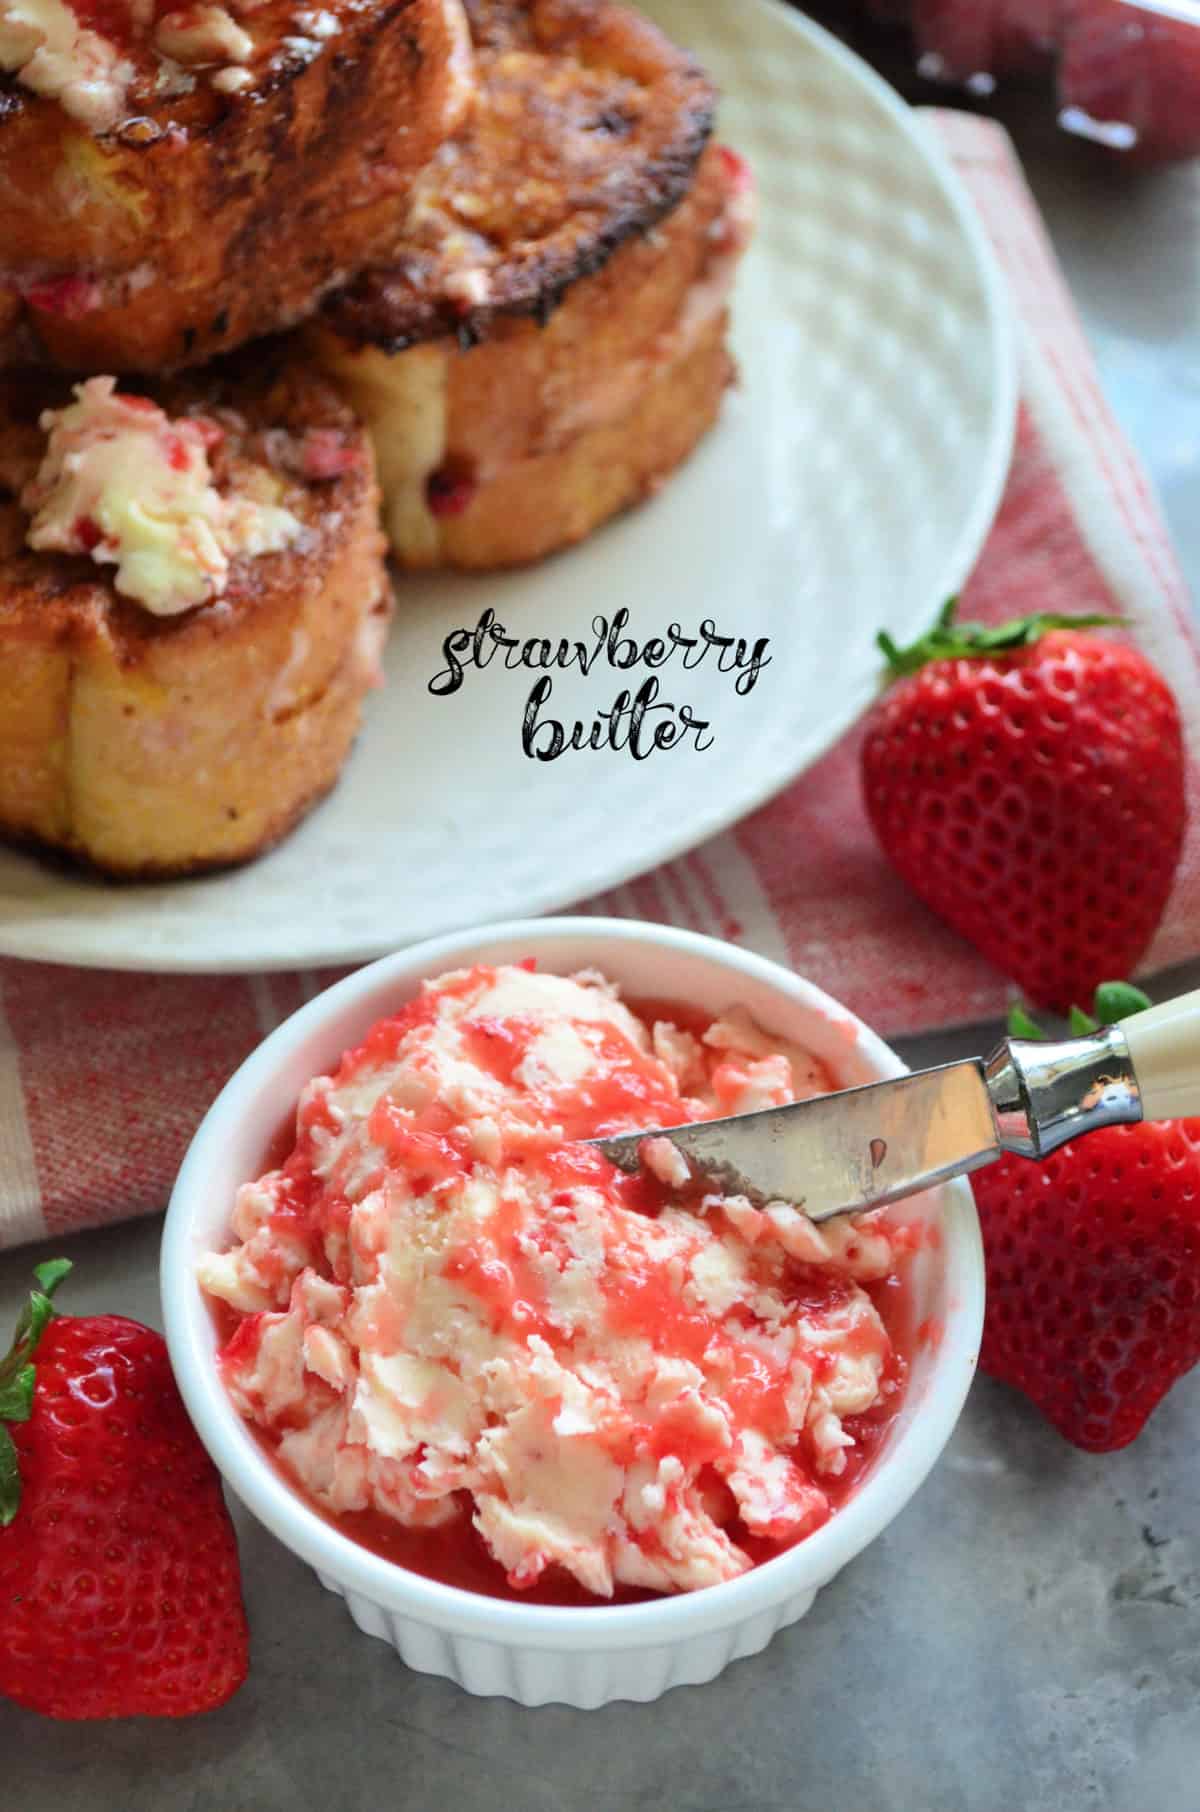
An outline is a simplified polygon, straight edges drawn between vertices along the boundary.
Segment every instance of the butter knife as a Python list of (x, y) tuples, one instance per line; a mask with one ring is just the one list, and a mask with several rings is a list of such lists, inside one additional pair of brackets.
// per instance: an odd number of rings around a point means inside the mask
[(1007, 1152), (1038, 1161), (1067, 1141), (1104, 1127), (1200, 1114), (1200, 990), (1143, 1011), (1090, 1035), (1051, 1043), (1008, 1039), (987, 1059), (972, 1059), (741, 1116), (590, 1141), (625, 1172), (641, 1168), (646, 1140), (666, 1140), (686, 1161), (690, 1179), (757, 1204), (779, 1199), (796, 1205), (814, 1222), (887, 1204), (982, 1167)]

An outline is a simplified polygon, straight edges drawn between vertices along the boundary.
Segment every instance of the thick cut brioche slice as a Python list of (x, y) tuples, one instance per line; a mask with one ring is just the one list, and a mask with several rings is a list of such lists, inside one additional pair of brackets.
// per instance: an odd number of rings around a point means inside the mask
[(689, 345), (687, 355), (668, 360), (649, 379), (635, 402), (620, 418), (599, 421), (557, 449), (516, 458), (501, 467), (460, 515), (428, 516), (429, 536), (423, 525), (407, 550), (409, 565), (438, 564), (465, 569), (494, 569), (527, 563), (576, 544), (617, 513), (654, 494), (715, 423), (735, 369), (725, 345), (726, 314), (715, 316)]
[(171, 418), (199, 417), (223, 427), (225, 437), (212, 456), (213, 483), (229, 498), (251, 495), (292, 512), (302, 531), (284, 551), (236, 557), (223, 596), (177, 615), (157, 616), (113, 590), (110, 569), (79, 555), (33, 552), (28, 546), (29, 516), (17, 501), (46, 445), (36, 426), (39, 406), (64, 403), (69, 387), (21, 372), (0, 386), (0, 833), (80, 859), (114, 876), (143, 877), (184, 873), (244, 861), (276, 842), (335, 781), (357, 731), (363, 694), (378, 680), (378, 656), (390, 609), (373, 464), (367, 438), (328, 384), (294, 364), (273, 368), (261, 354), (255, 368), (205, 373), (155, 391)]
[[(104, 80), (66, 86), (40, 75), (36, 59), (0, 78), (0, 355), (9, 362), (50, 360), (79, 371), (161, 371), (201, 362), (254, 336), (290, 325), (314, 310), (322, 296), (392, 248), (412, 178), (464, 117), (472, 95), (471, 48), (461, 0), (330, 0), (307, 9), (302, 0), (232, 0), (175, 13), (162, 6), (136, 37), (94, 37), (114, 58)], [(0, 5), (0, 66), (17, 64), (40, 28), (7, 27)], [(16, 15), (65, 11), (63, 0), (5, 0)]]
[(527, 562), (580, 539), (658, 484), (711, 425), (733, 368), (721, 348), (728, 290), (748, 232), (750, 196), (747, 167), (725, 150), (707, 145), (714, 97), (705, 76), (649, 23), (608, 0), (508, 0), (471, 8), (478, 80), (477, 106), (459, 139), (444, 146), (417, 186), (403, 258), (372, 270), (328, 304), (307, 331), (317, 356), (345, 386), (375, 439), (389, 540), (403, 565), (481, 568)]

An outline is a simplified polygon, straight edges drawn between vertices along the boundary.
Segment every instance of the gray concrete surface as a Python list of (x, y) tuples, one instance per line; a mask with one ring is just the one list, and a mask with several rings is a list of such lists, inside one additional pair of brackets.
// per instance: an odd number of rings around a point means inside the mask
[[(980, 1379), (943, 1463), (896, 1524), (822, 1595), (807, 1619), (709, 1687), (680, 1690), (652, 1707), (527, 1711), (406, 1672), (387, 1649), (358, 1634), (338, 1601), (243, 1513), (238, 1516), (253, 1640), (252, 1678), (229, 1708), (179, 1725), (54, 1726), (0, 1704), (0, 1807), (17, 1812), (469, 1812), (1050, 1812), (1195, 1812), (1200, 1805), (1200, 1479), (1200, 1372), (1178, 1386), (1133, 1448), (1101, 1459), (1073, 1452), (1015, 1395)], [(1194, 584), (1200, 590), (1197, 436), (1200, 342), (1195, 326), (1200, 262), (1200, 172), (1114, 182), (1037, 123), (1019, 134), (1120, 413), (1160, 483)], [(156, 1322), (157, 1219), (76, 1239), (72, 1307), (119, 1308)], [(35, 1252), (0, 1258), (0, 1324), (10, 1321)], [(987, 1032), (907, 1042), (909, 1061), (927, 1062), (983, 1046)]]

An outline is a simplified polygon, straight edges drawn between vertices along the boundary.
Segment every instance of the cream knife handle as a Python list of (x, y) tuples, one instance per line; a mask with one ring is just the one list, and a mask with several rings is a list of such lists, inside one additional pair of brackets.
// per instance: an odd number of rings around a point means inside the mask
[(1126, 1040), (1142, 1100), (1143, 1118), (1151, 1121), (1200, 1115), (1200, 989), (1155, 1006), (1118, 1022)]

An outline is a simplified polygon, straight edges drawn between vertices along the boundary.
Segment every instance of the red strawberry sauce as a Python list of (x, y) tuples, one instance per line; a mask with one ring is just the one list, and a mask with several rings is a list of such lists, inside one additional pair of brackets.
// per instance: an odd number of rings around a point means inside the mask
[[(518, 1603), (580, 1607), (645, 1601), (660, 1594), (618, 1586), (612, 1600), (597, 1598), (554, 1565), (533, 1585), (514, 1590), (471, 1523), (469, 1498), (464, 1496), (458, 1517), (434, 1529), (411, 1529), (375, 1510), (333, 1515), (312, 1498), (280, 1467), (289, 1489), (300, 1492), (315, 1515), (382, 1558), (449, 1586)], [(542, 1308), (539, 1277), (516, 1243), (517, 1214), (507, 1226), (503, 1206), (477, 1244), (458, 1247), (450, 1273), (489, 1306), (497, 1324), (515, 1333), (538, 1333)], [(665, 1352), (695, 1358), (714, 1341), (713, 1320), (692, 1309), (656, 1271), (620, 1273), (606, 1288), (613, 1330), (648, 1338)], [(400, 1124), (382, 1101), (375, 1110), (371, 1137), (433, 1180), (468, 1172), (472, 1160), (466, 1142), (435, 1104), (419, 1132)], [(775, 1436), (786, 1430), (785, 1374), (755, 1349), (721, 1329), (733, 1380), (725, 1395), (745, 1422)], [(580, 1092), (567, 1115), (569, 1135), (580, 1141), (597, 1135), (608, 1120), (623, 1126), (631, 1110), (661, 1124), (666, 1104), (647, 1077), (639, 1089), (628, 1070)], [(699, 1468), (706, 1495), (727, 1511), (718, 1519), (757, 1565), (781, 1553), (781, 1543), (752, 1535), (739, 1520), (732, 1496), (712, 1466), (718, 1451), (700, 1451), (693, 1426), (660, 1421), (654, 1432), (656, 1457), (669, 1450)], [(895, 1274), (881, 1282), (861, 1284), (879, 1311), (894, 1348), (880, 1383), (904, 1383), (910, 1354), (921, 1344), (937, 1344), (942, 1329), (928, 1320), (915, 1329), (907, 1283)], [(821, 1488), (836, 1513), (866, 1477), (904, 1399), (900, 1388), (860, 1416), (843, 1419), (855, 1442), (840, 1477), (821, 1477)], [(614, 1187), (609, 1164), (598, 1153), (580, 1144), (550, 1147), (532, 1129), (528, 1163), (563, 1190), (595, 1177)], [(477, 1027), (472, 1058), (503, 1080), (509, 1080), (536, 1028), (514, 1017)], [(431, 997), (420, 997), (399, 1014), (376, 1025), (359, 1048), (343, 1059), (343, 1073), (366, 1057), (376, 1061), (393, 1056), (404, 1033), (435, 1010)], [(848, 1284), (797, 1261), (790, 1276), (790, 1298), (827, 1306)], [(652, 1215), (677, 1197), (647, 1174), (617, 1180), (616, 1189), (625, 1208)], [(626, 1002), (647, 1025), (663, 1019), (699, 1035), (711, 1021), (708, 1015), (669, 1000)], [(212, 1303), (220, 1348), (247, 1334), (256, 1319)], [(273, 1138), (263, 1166), (283, 1165), (295, 1139), (291, 1122)], [(306, 1217), (302, 1188), (284, 1208), (296, 1228)], [(246, 1424), (272, 1465), (277, 1463), (271, 1438)]]
[(69, 320), (82, 318), (100, 306), (103, 298), (99, 283), (92, 277), (80, 274), (68, 274), (33, 282), (23, 286), (22, 293), (25, 301), (35, 311)]
[[(514, 1603), (575, 1607), (593, 1607), (651, 1601), (663, 1594), (617, 1585), (611, 1600), (594, 1596), (562, 1569), (550, 1566), (539, 1581), (519, 1590), (512, 1588), (471, 1522), (469, 1506), (465, 1501), (458, 1517), (432, 1530), (410, 1529), (377, 1511), (332, 1514), (300, 1487), (292, 1475), (278, 1464), (273, 1444), (263, 1432), (246, 1423), (247, 1430), (288, 1488), (303, 1497), (309, 1510), (328, 1525), (381, 1558), (441, 1584)], [(834, 1481), (822, 1480), (822, 1488), (836, 1512), (868, 1474), (900, 1407), (896, 1397), (861, 1416), (844, 1418), (844, 1426), (855, 1439), (844, 1475)], [(729, 1503), (728, 1530), (737, 1544), (760, 1566), (785, 1550), (780, 1543), (751, 1535), (737, 1517), (724, 1482), (713, 1473), (708, 1481), (714, 1494)], [(215, 1313), (223, 1344), (241, 1318), (221, 1307)], [(874, 1285), (868, 1290), (879, 1305)]]

